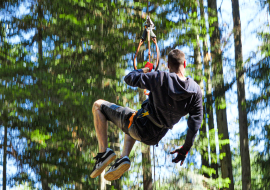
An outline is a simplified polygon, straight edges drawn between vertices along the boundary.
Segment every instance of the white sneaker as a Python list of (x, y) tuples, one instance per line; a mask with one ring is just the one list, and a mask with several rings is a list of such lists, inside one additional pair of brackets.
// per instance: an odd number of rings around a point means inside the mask
[(93, 158), (97, 160), (96, 161), (93, 171), (92, 169), (92, 172), (90, 176), (92, 178), (94, 178), (100, 175), (103, 171), (116, 157), (116, 155), (112, 149), (109, 148), (108, 147), (104, 153), (98, 153), (96, 157)]
[(115, 162), (109, 169), (106, 173), (105, 172), (104, 178), (109, 181), (115, 180), (121, 177), (125, 171), (126, 172), (129, 169), (130, 165), (130, 161), (128, 157), (126, 156), (122, 157), (124, 158), (118, 158)]

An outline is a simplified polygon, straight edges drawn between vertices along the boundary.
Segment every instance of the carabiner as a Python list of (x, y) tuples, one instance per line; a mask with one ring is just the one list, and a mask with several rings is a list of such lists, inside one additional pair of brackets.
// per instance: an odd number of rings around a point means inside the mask
[[(148, 50), (149, 62), (151, 62), (151, 57), (150, 42), (150, 38), (152, 39), (155, 44), (156, 48), (157, 56), (155, 68), (155, 71), (157, 71), (159, 66), (159, 60), (160, 54), (159, 49), (157, 43), (156, 36), (153, 31), (154, 28), (155, 30), (154, 24), (148, 15), (146, 22), (144, 24), (145, 28), (142, 36), (139, 43), (136, 53), (134, 57), (133, 64), (135, 70), (137, 70), (136, 61), (137, 55), (141, 46), (146, 39), (147, 37), (148, 41)], [(144, 91), (145, 96), (150, 94), (146, 92), (146, 88)]]
[(149, 16), (148, 16), (146, 21), (144, 25), (145, 25), (145, 28), (136, 52), (135, 57), (134, 55), (133, 65), (135, 70), (137, 70), (137, 65), (136, 67), (137, 62), (136, 61), (137, 55), (141, 46), (146, 39), (147, 37), (148, 39), (148, 47), (149, 51), (148, 52), (149, 58), (149, 62), (151, 62), (151, 55), (150, 42), (150, 38), (152, 39), (155, 44), (156, 48), (157, 56), (155, 68), (155, 71), (159, 70), (158, 69), (159, 63), (159, 59), (160, 55), (158, 46), (156, 38), (156, 36), (153, 31), (154, 27), (154, 25), (152, 21)]

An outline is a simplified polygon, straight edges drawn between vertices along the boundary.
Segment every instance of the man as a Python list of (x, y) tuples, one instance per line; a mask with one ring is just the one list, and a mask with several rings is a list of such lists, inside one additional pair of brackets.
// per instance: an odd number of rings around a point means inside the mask
[(148, 62), (143, 69), (135, 70), (129, 73), (124, 79), (127, 84), (131, 86), (150, 90), (149, 98), (142, 103), (141, 109), (136, 112), (129, 108), (119, 106), (103, 100), (97, 100), (93, 106), (94, 123), (99, 147), (99, 152), (95, 158), (97, 160), (93, 170), (90, 176), (94, 178), (101, 174), (105, 167), (111, 163), (116, 157), (114, 151), (108, 148), (107, 138), (107, 120), (111, 121), (125, 132), (123, 151), (121, 155), (105, 174), (104, 178), (111, 181), (120, 178), (124, 172), (128, 170), (130, 166), (130, 161), (128, 157), (136, 140), (140, 141), (148, 145), (155, 145), (163, 138), (169, 129), (172, 129), (175, 124), (180, 120), (182, 116), (189, 114), (188, 123), (188, 129), (185, 142), (182, 147), (171, 152), (171, 154), (177, 153), (177, 156), (171, 161), (177, 163), (181, 161), (180, 165), (182, 165), (188, 152), (192, 146), (197, 132), (200, 128), (203, 116), (202, 97), (201, 91), (199, 85), (190, 78), (184, 76), (186, 64), (185, 56), (183, 52), (177, 49), (173, 49), (168, 56), (168, 63), (169, 73), (161, 71), (151, 72), (153, 64)]

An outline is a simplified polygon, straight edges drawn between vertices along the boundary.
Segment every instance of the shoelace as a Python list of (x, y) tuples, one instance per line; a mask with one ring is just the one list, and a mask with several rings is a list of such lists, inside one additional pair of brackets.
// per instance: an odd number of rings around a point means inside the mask
[(99, 162), (99, 161), (103, 154), (102, 153), (98, 153), (97, 156), (94, 157), (95, 161), (96, 159), (95, 167), (93, 168), (97, 168), (96, 167)]
[(115, 166), (120, 159), (121, 158), (117, 158), (115, 161), (115, 163), (110, 167), (108, 171), (110, 171), (110, 170), (115, 168)]
[(103, 157), (102, 156), (99, 152), (94, 158), (94, 159), (99, 160), (99, 158)]

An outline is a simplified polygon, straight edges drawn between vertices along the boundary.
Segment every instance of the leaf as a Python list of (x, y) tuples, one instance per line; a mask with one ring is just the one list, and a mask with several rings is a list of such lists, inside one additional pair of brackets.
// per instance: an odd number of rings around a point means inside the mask
[(50, 135), (46, 135), (39, 132), (39, 129), (35, 129), (37, 130), (32, 131), (30, 137), (31, 135), (30, 139), (31, 137), (31, 141), (35, 142), (41, 145), (40, 147), (42, 148), (46, 148), (46, 146), (47, 146), (45, 141), (49, 139), (50, 137)]

